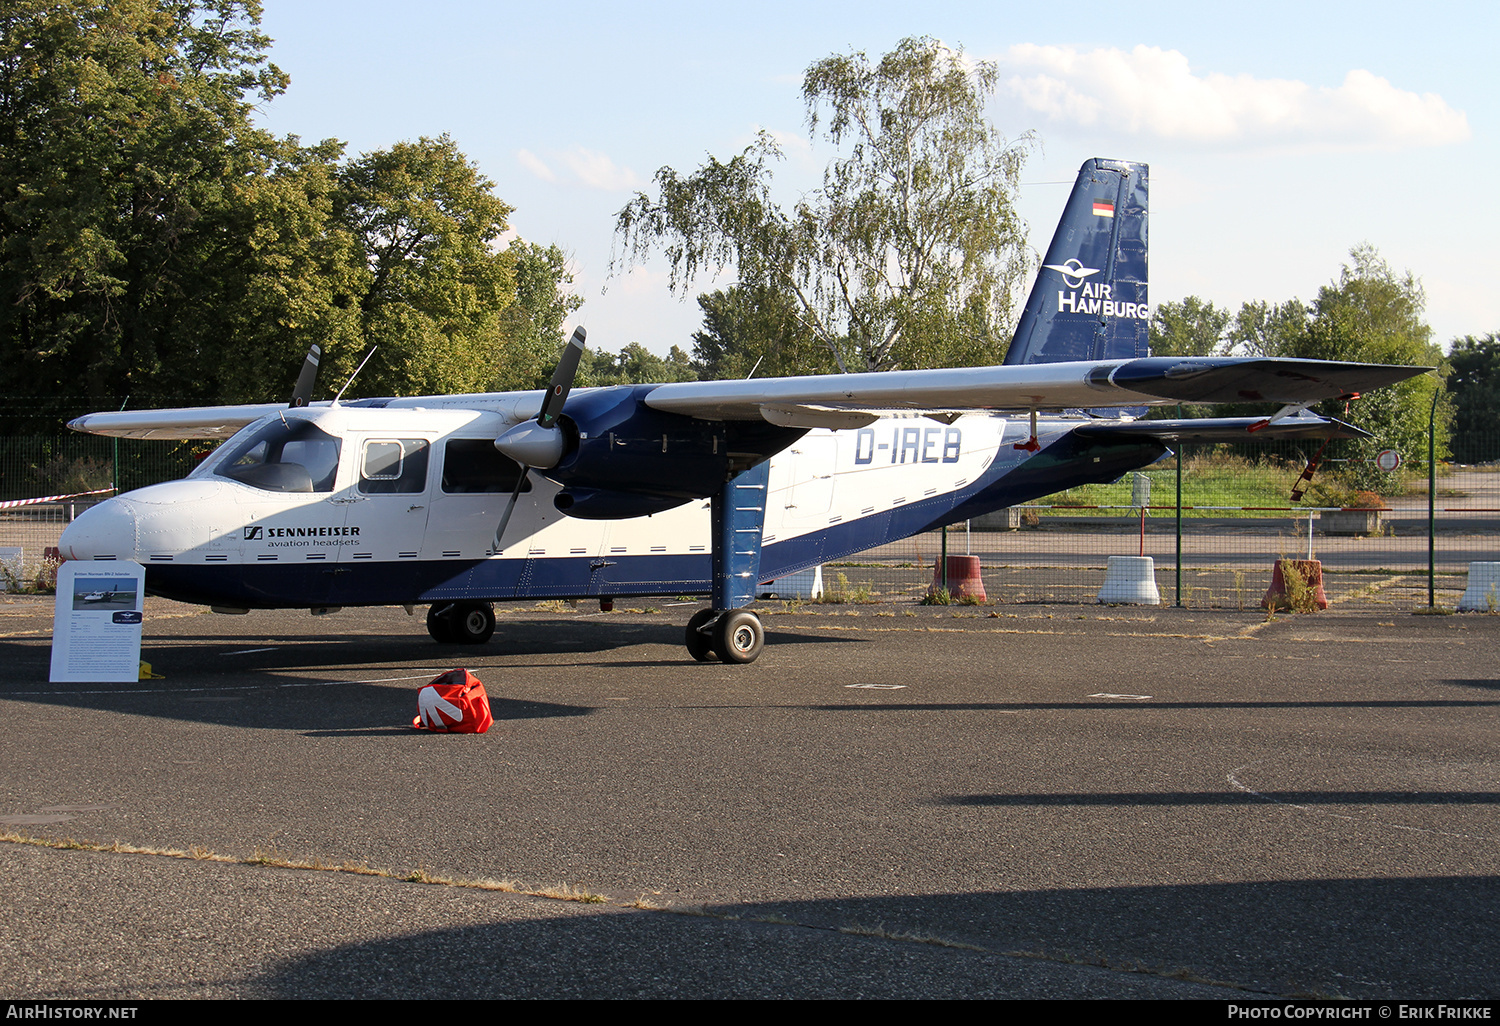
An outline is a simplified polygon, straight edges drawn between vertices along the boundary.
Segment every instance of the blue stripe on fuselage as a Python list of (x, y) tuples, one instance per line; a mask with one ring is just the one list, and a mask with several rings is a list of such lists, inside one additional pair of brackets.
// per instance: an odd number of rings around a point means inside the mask
[[(148, 565), (146, 586), (151, 593), (190, 603), (261, 608), (418, 604), (451, 599), (496, 600), (709, 593), (712, 561), (708, 553), (613, 555), (609, 561), (587, 556), (468, 560), (411, 560), (325, 564)], [(767, 580), (1085, 483), (1110, 481), (1159, 459), (1167, 448), (1151, 439), (1110, 440), (1080, 438), (1069, 429), (1043, 434), (1044, 448), (1032, 455), (1002, 443), (994, 460), (976, 481), (962, 488), (765, 545), (759, 575)]]

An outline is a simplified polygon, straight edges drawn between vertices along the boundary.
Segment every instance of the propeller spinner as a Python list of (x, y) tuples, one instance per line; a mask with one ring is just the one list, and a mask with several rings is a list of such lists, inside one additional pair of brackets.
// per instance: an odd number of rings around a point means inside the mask
[(529, 471), (533, 469), (549, 469), (557, 465), (566, 453), (567, 437), (557, 423), (572, 387), (585, 346), (586, 332), (580, 325), (575, 330), (553, 374), (540, 411), (536, 419), (521, 423), (501, 434), (493, 443), (498, 451), (518, 463), (523, 468), (497, 527), (494, 542), (495, 551), (500, 552), (503, 535)]

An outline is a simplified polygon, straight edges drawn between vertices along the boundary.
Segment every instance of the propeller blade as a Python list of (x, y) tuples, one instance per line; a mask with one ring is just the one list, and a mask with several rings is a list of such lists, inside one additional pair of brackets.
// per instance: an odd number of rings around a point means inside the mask
[(502, 550), (503, 534), (513, 511), (519, 495), (527, 479), (528, 472), (524, 467), (520, 467), (516, 485), (509, 499), (497, 526), (494, 541), (494, 549), (497, 554)]
[(317, 376), (321, 353), (320, 345), (312, 344), (299, 374), (289, 406), (295, 408), (305, 407), (309, 404)]
[(504, 533), (531, 468), (547, 469), (556, 465), (564, 455), (565, 438), (556, 423), (571, 390), (585, 346), (586, 330), (580, 325), (574, 331), (555, 369), (539, 414), (535, 421), (519, 424), (497, 438), (494, 444), (497, 450), (517, 463), (520, 472), (515, 486), (497, 526), (494, 539), (494, 549), (497, 554), (501, 551)]
[(544, 428), (552, 428), (562, 410), (572, 386), (585, 347), (586, 331), (580, 325), (575, 330), (554, 372), (537, 421)]

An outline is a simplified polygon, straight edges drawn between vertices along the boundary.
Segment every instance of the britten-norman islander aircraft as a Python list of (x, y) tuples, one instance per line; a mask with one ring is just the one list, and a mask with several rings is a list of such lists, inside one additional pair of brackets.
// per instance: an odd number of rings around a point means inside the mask
[[(112, 436), (171, 439), (228, 438), (186, 478), (130, 492), (89, 509), (66, 529), (59, 544), (65, 559), (139, 561), (151, 593), (228, 612), (301, 607), (320, 613), (346, 606), (427, 605), (428, 632), (440, 643), (484, 643), (495, 630), (494, 601), (690, 593), (712, 599), (687, 626), (686, 645), (693, 658), (746, 664), (760, 655), (765, 633), (751, 606), (763, 582), (905, 537), (1085, 483), (1111, 481), (1164, 457), (1169, 442), (1358, 437), (1360, 429), (1305, 412), (1310, 404), (1390, 385), (1428, 368), (1260, 358), (1150, 358), (1147, 348), (1147, 166), (1094, 158), (1083, 164), (1002, 366), (570, 389), (585, 339), (577, 328), (546, 391), (370, 399), (309, 404), (318, 354), (311, 351), (291, 403), (91, 414), (70, 423), (76, 430)], [(1266, 418), (1131, 420), (1149, 405), (1252, 402), (1281, 405)]]

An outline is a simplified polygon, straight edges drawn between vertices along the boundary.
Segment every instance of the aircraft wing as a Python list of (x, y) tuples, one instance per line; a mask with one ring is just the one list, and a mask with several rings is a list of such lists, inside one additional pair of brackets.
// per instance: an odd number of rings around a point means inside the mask
[(745, 380), (669, 383), (652, 390), (643, 401), (652, 408), (708, 420), (763, 420), (789, 427), (858, 427), (861, 411), (882, 410), (932, 411), (978, 409), (1017, 411), (1199, 403), (1258, 402), (1296, 404), (1348, 397), (1412, 377), (1432, 369), (1425, 367), (1261, 358), (1145, 358), (1123, 361), (1092, 361)]
[(74, 419), (67, 424), (71, 429), (86, 433), (116, 437), (168, 440), (207, 439), (227, 439), (245, 426), (267, 415), (289, 409), (286, 402), (264, 404), (91, 413)]

